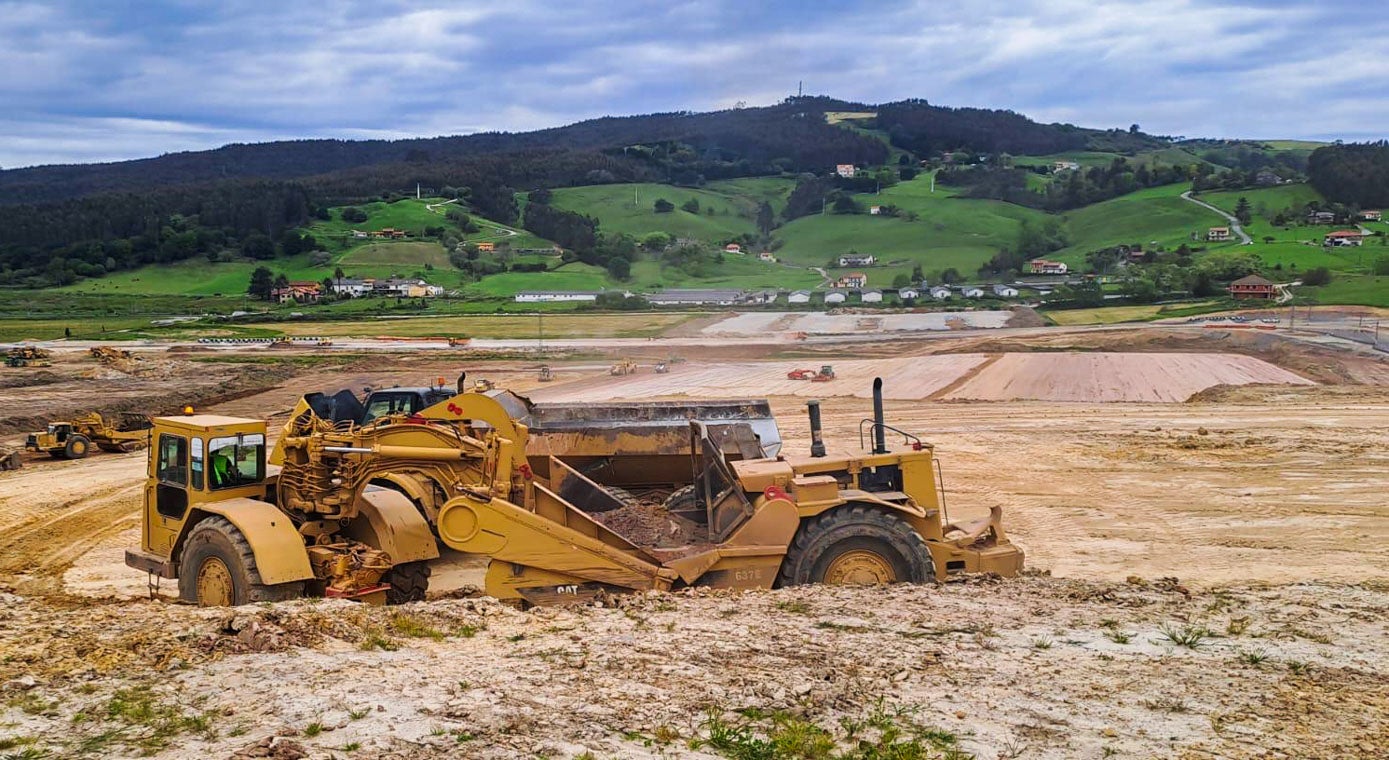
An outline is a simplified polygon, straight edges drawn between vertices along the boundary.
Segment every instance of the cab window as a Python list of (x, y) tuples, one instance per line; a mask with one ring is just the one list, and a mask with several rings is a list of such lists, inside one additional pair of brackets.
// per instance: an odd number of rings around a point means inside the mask
[(159, 441), (159, 453), (156, 474), (158, 480), (164, 483), (180, 486), (186, 486), (188, 471), (187, 465), (188, 453), (188, 440), (184, 437), (165, 433), (161, 435)]
[(397, 394), (376, 394), (371, 398), (364, 415), (363, 422), (368, 422), (378, 418), (396, 414), (410, 414), (419, 411), (418, 398), (413, 394), (401, 393)]
[(204, 448), (202, 439), (195, 437), (191, 439), (191, 464), (190, 468), (191, 480), (191, 487), (195, 490), (202, 490), (204, 483)]
[(207, 478), (210, 488), (216, 490), (260, 483), (264, 479), (265, 463), (265, 443), (263, 434), (243, 435), (213, 438), (208, 442)]

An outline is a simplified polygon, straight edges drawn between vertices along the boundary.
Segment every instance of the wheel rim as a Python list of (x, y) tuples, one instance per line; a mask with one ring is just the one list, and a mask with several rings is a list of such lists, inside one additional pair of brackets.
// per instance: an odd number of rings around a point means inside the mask
[(891, 562), (875, 552), (864, 549), (856, 549), (844, 553), (834, 559), (825, 571), (824, 582), (833, 585), (876, 585), (892, 583), (898, 580)]
[(197, 590), (198, 602), (200, 606), (233, 606), (233, 583), (231, 574), (225, 563), (217, 558), (209, 558), (203, 564), (199, 570), (197, 577)]
[(82, 456), (86, 453), (87, 449), (86, 443), (82, 441), (73, 441), (73, 453), (78, 456)]

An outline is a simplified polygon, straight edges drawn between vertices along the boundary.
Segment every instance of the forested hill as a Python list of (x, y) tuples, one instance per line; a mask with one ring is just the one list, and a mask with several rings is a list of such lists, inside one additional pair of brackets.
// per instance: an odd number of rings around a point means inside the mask
[[(682, 112), (594, 119), (562, 127), (523, 133), (490, 132), (471, 135), (386, 141), (306, 140), (230, 145), (214, 150), (177, 153), (147, 159), (103, 164), (48, 166), (0, 171), (0, 204), (35, 203), (70, 199), (105, 192), (138, 190), (239, 179), (293, 179), (390, 164), (419, 166), (495, 154), (546, 151), (618, 151), (648, 164), (658, 164), (669, 180), (693, 179), (693, 172), (712, 178), (784, 171), (818, 171), (838, 163), (881, 164), (889, 148), (875, 137), (828, 124), (823, 114), (836, 111), (877, 111), (878, 117), (867, 124), (887, 134), (895, 147), (918, 153), (955, 149), (1041, 153), (1096, 147), (1113, 150), (1116, 140), (1140, 149), (1156, 142), (1148, 136), (1037, 123), (1010, 111), (938, 107), (917, 99), (876, 106), (804, 96), (772, 106), (701, 113)], [(376, 193), (382, 188), (363, 188), (363, 193)]]
[(839, 163), (859, 166), (910, 165), (936, 151), (1039, 153), (1086, 149), (1135, 152), (1168, 144), (1136, 130), (1091, 130), (1068, 125), (1042, 125), (1010, 111), (944, 108), (916, 100), (873, 106), (819, 97), (798, 97), (768, 107), (601, 118), (547, 130), (391, 141), (310, 140), (243, 145), (109, 164), (37, 167), (0, 172), (0, 285), (41, 286), (205, 255), (213, 257), (266, 249), (263, 239), (278, 239), (331, 207), (412, 193), (418, 184), (430, 192), (462, 194), (473, 213), (507, 225), (518, 223), (517, 191), (647, 181), (691, 187), (722, 179), (759, 176), (831, 175)]

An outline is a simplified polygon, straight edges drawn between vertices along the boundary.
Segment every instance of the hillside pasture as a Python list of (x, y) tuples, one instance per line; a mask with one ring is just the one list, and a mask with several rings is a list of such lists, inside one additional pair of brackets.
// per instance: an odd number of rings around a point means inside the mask
[(1196, 234), (1202, 242), (1208, 227), (1226, 224), (1225, 220), (1215, 213), (1180, 198), (1181, 193), (1189, 188), (1184, 182), (1142, 190), (1068, 212), (1063, 216), (1071, 245), (1049, 256), (1075, 266), (1084, 265), (1084, 254), (1090, 251), (1125, 244), (1149, 244), (1154, 241), (1165, 247), (1174, 247), (1183, 243), (1193, 244), (1192, 233)]
[[(679, 187), (652, 183), (628, 183), (562, 188), (553, 191), (551, 206), (597, 218), (602, 232), (627, 234), (639, 239), (652, 232), (664, 232), (676, 237), (699, 239), (711, 243), (720, 243), (745, 234), (755, 234), (756, 202), (745, 196), (735, 196), (711, 190)], [(676, 206), (672, 212), (655, 213), (654, 202), (663, 198)], [(680, 207), (691, 200), (699, 201), (699, 213), (686, 212)], [(708, 208), (714, 210), (713, 216), (707, 213)]]
[(439, 244), (432, 242), (405, 242), (394, 241), (371, 243), (357, 247), (342, 256), (339, 262), (344, 268), (354, 265), (377, 268), (381, 266), (396, 267), (405, 266), (422, 268), (427, 264), (438, 269), (453, 269), (447, 254)]

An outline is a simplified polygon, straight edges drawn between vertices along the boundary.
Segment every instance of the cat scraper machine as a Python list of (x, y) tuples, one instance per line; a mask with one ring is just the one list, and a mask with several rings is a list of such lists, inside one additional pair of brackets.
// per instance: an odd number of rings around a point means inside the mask
[[(664, 420), (649, 439), (626, 432), (640, 417), (639, 405), (614, 405), (619, 427), (586, 423), (574, 409), (526, 409), (507, 391), (465, 392), (413, 414), (383, 417), (361, 426), (330, 414), (330, 397), (311, 393), (296, 407), (269, 460), (282, 466), (278, 475), (256, 471), (264, 450), (263, 423), (212, 416), (156, 419), (142, 552), (127, 552), (127, 563), (178, 580), (182, 597), (205, 604), (242, 603), (314, 592), (359, 598), (386, 584), (398, 600), (424, 594), (428, 560), (438, 555), (430, 528), (447, 547), (489, 557), (484, 589), (493, 597), (539, 604), (591, 599), (612, 593), (693, 586), (759, 588), (807, 583), (867, 584), (934, 581), (962, 571), (1017, 575), (1024, 555), (1004, 534), (999, 508), (974, 524), (952, 524), (943, 514), (932, 447), (883, 423), (880, 381), (875, 383), (875, 416), (860, 428), (871, 433), (872, 451), (828, 455), (821, 439), (817, 404), (810, 407), (813, 446), (808, 457), (769, 452), (747, 431), (774, 420), (685, 421), (680, 454), (650, 448), (670, 441)], [(667, 514), (693, 527), (680, 544), (642, 545), (602, 523), (603, 513), (631, 505), (621, 486), (642, 479), (663, 478)], [(213, 450), (225, 452), (228, 438), (236, 440), (236, 494), (210, 487)], [(886, 433), (903, 436), (905, 447), (894, 451), (886, 447)]]

